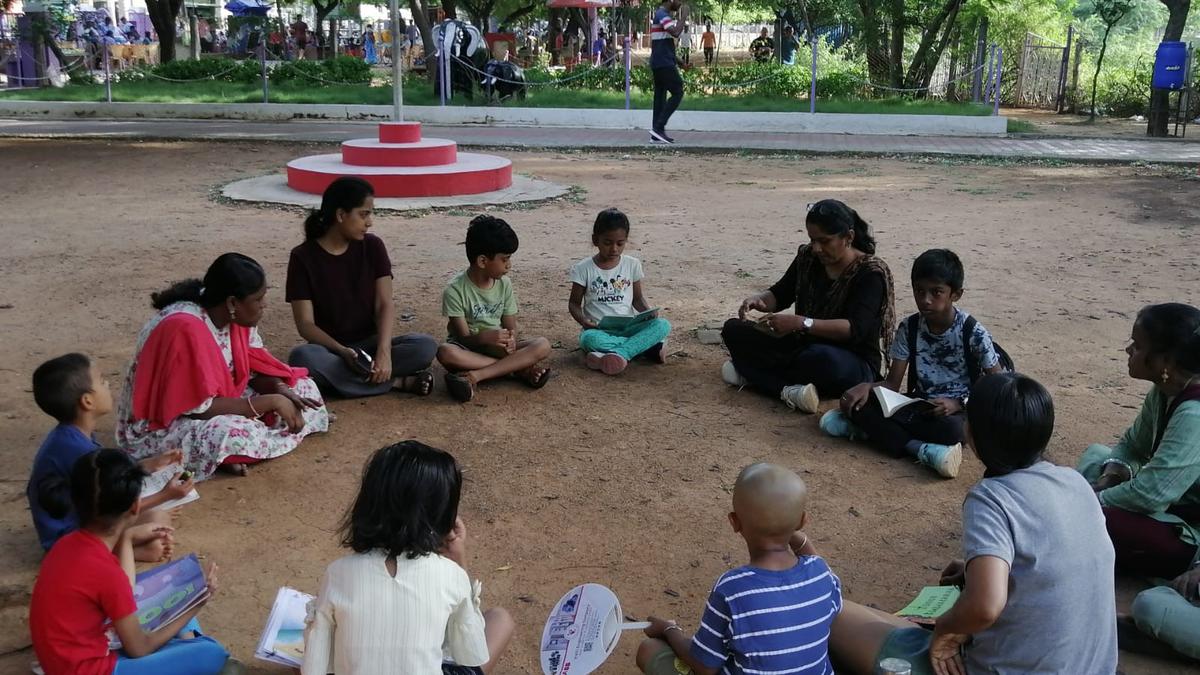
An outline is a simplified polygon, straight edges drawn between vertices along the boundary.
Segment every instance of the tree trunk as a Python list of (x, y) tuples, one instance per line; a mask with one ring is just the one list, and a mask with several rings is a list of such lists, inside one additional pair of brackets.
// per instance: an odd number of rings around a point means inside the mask
[(159, 40), (159, 62), (164, 63), (176, 60), (176, 26), (175, 19), (183, 2), (182, 0), (146, 0), (147, 11)]
[(951, 39), (950, 52), (949, 75), (945, 92), (945, 97), (947, 101), (958, 102), (957, 85), (959, 58), (959, 54), (961, 46), (961, 32), (959, 26), (955, 24)]
[(905, 13), (905, 0), (892, 0), (890, 9), (891, 17), (891, 36), (889, 65), (890, 77), (890, 86), (901, 89), (904, 85), (904, 79), (903, 70), (905, 35), (907, 27)]
[(315, 33), (319, 47), (318, 58), (324, 59), (328, 57), (330, 53), (328, 41), (325, 38), (325, 20), (328, 16), (339, 5), (341, 0), (329, 0), (329, 2), (324, 4), (318, 0), (311, 0), (315, 10)]
[[(1148, 136), (1163, 137), (1168, 136), (1168, 117), (1169, 93), (1165, 91), (1153, 90), (1151, 97), (1147, 131)], [(1169, 12), (1168, 20), (1164, 34), (1163, 41), (1181, 41), (1190, 8), (1190, 0), (1160, 0), (1167, 8)]]
[(427, 79), (432, 83), (435, 79), (437, 67), (432, 60), (436, 51), (431, 24), (423, 0), (406, 0), (421, 38), (425, 57), (425, 71)]
[(1093, 80), (1089, 121), (1094, 121), (1097, 113), (1096, 108), (1098, 81), (1106, 51), (1108, 39), (1115, 22), (1112, 24), (1108, 24), (1102, 40), (1102, 47), (1098, 56), (1096, 69)]
[(865, 46), (864, 50), (868, 64), (868, 77), (871, 82), (877, 84), (884, 84), (890, 80), (890, 72), (889, 59), (885, 44), (886, 39), (881, 21), (875, 5), (875, 0), (859, 0), (858, 4), (863, 20), (863, 42)]
[[(927, 82), (930, 77), (948, 42), (950, 30), (957, 18), (958, 11), (962, 4), (963, 0), (948, 0), (932, 21), (923, 28), (923, 35), (905, 79), (912, 86), (919, 86), (918, 82)], [(939, 42), (936, 37), (944, 24), (946, 28)]]

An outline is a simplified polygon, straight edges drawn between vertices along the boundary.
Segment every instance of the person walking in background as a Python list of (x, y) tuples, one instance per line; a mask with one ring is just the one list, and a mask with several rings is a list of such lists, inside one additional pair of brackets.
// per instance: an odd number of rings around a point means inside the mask
[(683, 97), (683, 82), (678, 69), (675, 41), (685, 29), (684, 24), (673, 17), (672, 13), (678, 11), (681, 5), (680, 0), (666, 0), (655, 12), (651, 29), (651, 51), (650, 64), (653, 75), (654, 95), (652, 126), (650, 133), (650, 143), (670, 144), (675, 141), (666, 134), (665, 127), (671, 116), (679, 106)]
[(706, 24), (706, 29), (701, 38), (701, 46), (703, 50), (704, 58), (706, 67), (711, 67), (713, 63), (716, 44), (716, 36), (711, 29), (711, 24)]

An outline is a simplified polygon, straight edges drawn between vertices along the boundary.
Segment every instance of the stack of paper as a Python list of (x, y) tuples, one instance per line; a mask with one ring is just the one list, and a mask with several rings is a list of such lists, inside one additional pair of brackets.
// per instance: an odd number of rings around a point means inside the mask
[(288, 587), (284, 587), (279, 590), (255, 654), (258, 659), (298, 669), (302, 665), (304, 650), (304, 633), (307, 605), (314, 597)]
[[(173, 477), (180, 474), (183, 470), (182, 465), (176, 463), (155, 472), (145, 478), (140, 496), (144, 499), (160, 492), (165, 488)], [(181, 498), (169, 501), (157, 506), (152, 510), (168, 510), (199, 499), (199, 493), (193, 488), (188, 494)]]

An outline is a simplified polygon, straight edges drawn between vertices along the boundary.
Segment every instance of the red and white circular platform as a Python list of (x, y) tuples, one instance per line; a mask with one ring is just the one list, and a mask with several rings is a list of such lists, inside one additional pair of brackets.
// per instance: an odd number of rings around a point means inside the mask
[(359, 176), (371, 183), (378, 198), (408, 198), (471, 195), (506, 189), (513, 184), (511, 161), (494, 155), (458, 152), (455, 141), (433, 138), (423, 139), (419, 122), (386, 122), (380, 124), (378, 139), (357, 139), (343, 142), (340, 154), (314, 155), (293, 160), (287, 164), (287, 185), (296, 191), (319, 195), (338, 177), (350, 175)]

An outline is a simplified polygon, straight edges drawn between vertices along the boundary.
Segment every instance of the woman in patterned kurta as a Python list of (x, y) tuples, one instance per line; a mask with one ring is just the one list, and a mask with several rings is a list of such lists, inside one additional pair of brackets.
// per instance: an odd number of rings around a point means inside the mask
[(118, 411), (117, 444), (138, 459), (174, 448), (183, 449), (186, 468), (199, 480), (207, 479), (223, 464), (236, 473), (243, 473), (245, 465), (291, 452), (308, 434), (327, 431), (330, 418), (317, 388), (304, 369), (292, 369), (271, 356), (264, 347), (256, 327), (261, 318), (266, 287), (264, 270), (254, 260), (233, 252), (220, 256), (210, 267), (203, 281), (190, 279), (153, 296), (153, 305), (158, 311), (140, 332), (133, 362), (127, 372)]

